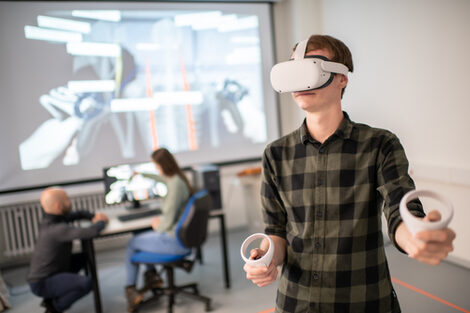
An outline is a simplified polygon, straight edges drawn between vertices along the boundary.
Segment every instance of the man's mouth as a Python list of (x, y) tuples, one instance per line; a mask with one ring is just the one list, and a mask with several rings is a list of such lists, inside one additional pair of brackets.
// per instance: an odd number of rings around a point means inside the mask
[(311, 95), (315, 95), (315, 92), (313, 91), (305, 91), (303, 92), (298, 92), (294, 94), (295, 97), (300, 96)]

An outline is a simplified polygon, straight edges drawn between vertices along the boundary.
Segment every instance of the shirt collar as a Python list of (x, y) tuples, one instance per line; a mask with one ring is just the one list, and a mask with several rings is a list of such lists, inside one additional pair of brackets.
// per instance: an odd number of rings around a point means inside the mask
[[(337, 137), (345, 139), (349, 139), (351, 136), (352, 131), (353, 127), (353, 123), (350, 119), (348, 114), (344, 111), (343, 110), (344, 117), (341, 123), (335, 132), (332, 136), (336, 135)], [(307, 127), (306, 123), (306, 119), (305, 118), (299, 130), (301, 142), (306, 145), (309, 142), (313, 143), (317, 142), (310, 134)]]

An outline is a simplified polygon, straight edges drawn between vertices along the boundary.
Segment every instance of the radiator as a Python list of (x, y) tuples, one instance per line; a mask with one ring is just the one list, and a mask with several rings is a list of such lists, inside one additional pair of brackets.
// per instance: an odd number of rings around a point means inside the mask
[[(35, 244), (39, 231), (39, 225), (42, 219), (43, 213), (39, 201), (32, 201), (5, 205), (0, 207), (0, 223), (1, 227), (0, 234), (0, 266), (3, 264), (10, 264), (18, 260), (28, 260), (34, 250)], [(105, 204), (103, 192), (94, 194), (78, 195), (70, 197), (73, 210), (84, 209), (94, 211), (99, 208), (107, 208), (111, 209), (114, 207)]]

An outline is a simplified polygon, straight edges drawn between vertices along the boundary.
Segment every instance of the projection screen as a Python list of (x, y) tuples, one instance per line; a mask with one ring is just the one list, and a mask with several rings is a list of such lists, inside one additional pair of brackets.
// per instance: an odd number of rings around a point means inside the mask
[(165, 147), (174, 153), (182, 166), (236, 161), (261, 157), (265, 144), (279, 136), (277, 101), (269, 82), (269, 72), (273, 62), (273, 48), (270, 9), (267, 3), (194, 3), (130, 2), (13, 1), (0, 3), (0, 85), (1, 95), (0, 136), (1, 140), (0, 191), (5, 192), (10, 190), (100, 178), (104, 166), (147, 161), (155, 148)]

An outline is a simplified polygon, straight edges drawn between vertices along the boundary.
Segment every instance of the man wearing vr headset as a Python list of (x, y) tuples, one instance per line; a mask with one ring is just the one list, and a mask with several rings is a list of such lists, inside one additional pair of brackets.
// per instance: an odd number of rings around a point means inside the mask
[[(455, 234), (449, 229), (420, 232), (414, 238), (401, 220), (398, 203), (408, 191), (416, 188), (408, 172), (408, 162), (398, 138), (388, 131), (353, 122), (341, 108), (341, 99), (348, 81), (347, 73), (354, 71), (351, 53), (344, 43), (330, 36), (315, 35), (295, 46), (292, 60), (274, 65), (271, 74), (272, 86), (279, 92), (290, 92), (298, 106), (306, 112), (306, 118), (300, 128), (268, 145), (263, 156), (263, 179), (261, 192), (266, 233), (273, 239), (275, 247), (273, 259), (269, 267), (243, 266), (248, 278), (261, 287), (274, 282), (278, 275), (277, 266), (283, 265), (276, 302), (276, 312), (320, 312), (324, 313), (355, 312), (401, 312), (392, 284), (385, 255), (381, 224), (382, 207), (386, 218), (391, 241), (399, 250), (424, 263), (437, 264), (451, 251)], [(439, 213), (434, 211), (425, 216), (419, 200), (408, 204), (411, 213), (427, 220), (440, 219)], [(268, 248), (264, 242), (259, 249), (251, 250), (251, 258), (260, 258)]]

